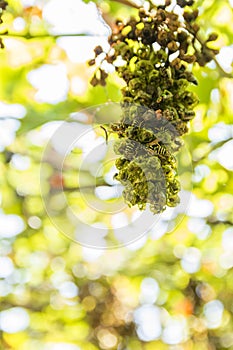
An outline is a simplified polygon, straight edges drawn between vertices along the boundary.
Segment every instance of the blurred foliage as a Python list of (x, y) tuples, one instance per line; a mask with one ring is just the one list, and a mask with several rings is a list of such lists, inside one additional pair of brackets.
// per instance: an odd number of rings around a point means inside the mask
[[(61, 43), (61, 34), (53, 34), (44, 15), (44, 9), (52, 0), (28, 7), (18, 0), (11, 0), (4, 15), (0, 30), (5, 47), (0, 53), (0, 197), (1, 201), (0, 222), (0, 349), (44, 350), (87, 350), (108, 349), (147, 350), (162, 349), (214, 350), (233, 349), (233, 194), (232, 160), (233, 110), (233, 87), (231, 67), (232, 59), (233, 18), (232, 1), (196, 1), (200, 11), (200, 22), (203, 32), (216, 32), (220, 35), (216, 45), (220, 49), (219, 64), (227, 60), (229, 67), (222, 71), (214, 62), (203, 68), (194, 67), (199, 84), (193, 88), (200, 98), (200, 103), (196, 108), (196, 117), (190, 126), (192, 130), (185, 138), (186, 146), (192, 156), (192, 200), (188, 209), (169, 220), (170, 229), (175, 228), (168, 234), (166, 217), (153, 229), (135, 243), (116, 249), (108, 250), (83, 247), (64, 236), (50, 221), (41, 198), (40, 175), (41, 159), (47, 142), (59, 123), (83, 109), (109, 101), (119, 102), (122, 82), (113, 74), (105, 87), (92, 88), (89, 83), (94, 68), (89, 68), (84, 60), (73, 60)], [(68, 156), (64, 174), (57, 173), (52, 152), (42, 174), (47, 181), (45, 190), (61, 212), (61, 221), (66, 215), (66, 205), (60, 199), (58, 190), (64, 186), (68, 203), (93, 223), (106, 222), (106, 217), (100, 215), (90, 218), (91, 213), (77, 191), (78, 149)], [(125, 18), (135, 12), (134, 8), (112, 1), (96, 1), (105, 19), (110, 24), (118, 17)], [(96, 180), (90, 172), (83, 172), (83, 180), (88, 187)], [(77, 51), (82, 53), (84, 46), (92, 37), (85, 36), (83, 41), (77, 42)], [(39, 75), (34, 73), (45, 67), (45, 83), (40, 83)], [(90, 60), (92, 50), (98, 42), (98, 36), (90, 45)], [(191, 191), (190, 178), (186, 187)], [(111, 200), (104, 201), (106, 208)], [(7, 28), (9, 35), (3, 34)], [(77, 35), (87, 34), (77, 31)]]

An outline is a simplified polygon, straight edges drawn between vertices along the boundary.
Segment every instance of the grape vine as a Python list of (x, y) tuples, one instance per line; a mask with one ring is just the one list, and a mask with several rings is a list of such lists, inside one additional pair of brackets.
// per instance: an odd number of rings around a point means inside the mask
[(198, 97), (188, 88), (193, 84), (197, 85), (197, 81), (191, 70), (195, 62), (203, 67), (214, 58), (218, 51), (209, 47), (209, 42), (215, 41), (218, 35), (211, 33), (205, 41), (201, 40), (199, 34), (200, 28), (197, 23), (198, 9), (192, 9), (194, 1), (177, 0), (175, 8), (171, 9), (171, 0), (166, 0), (164, 6), (152, 7), (148, 10), (140, 8), (136, 17), (132, 17), (125, 23), (116, 20), (116, 28), (109, 38), (110, 49), (108, 53), (104, 53), (101, 46), (95, 47), (95, 58), (89, 61), (89, 65), (96, 65), (96, 58), (100, 55), (104, 56), (91, 81), (92, 86), (100, 85), (105, 86), (108, 75), (104, 68), (103, 62), (113, 65), (118, 75), (125, 81), (125, 86), (122, 90), (122, 115), (119, 121), (110, 125), (107, 131), (117, 134), (118, 139), (115, 145), (115, 152), (120, 156), (116, 161), (117, 173), (115, 177), (124, 187), (123, 195), (126, 202), (129, 206), (138, 205), (138, 209), (145, 210), (147, 203), (153, 213), (158, 214), (165, 210), (167, 206), (174, 207), (179, 203), (180, 184), (178, 176), (176, 155), (182, 145), (182, 135), (188, 132), (188, 124), (195, 116), (194, 108), (198, 103)]

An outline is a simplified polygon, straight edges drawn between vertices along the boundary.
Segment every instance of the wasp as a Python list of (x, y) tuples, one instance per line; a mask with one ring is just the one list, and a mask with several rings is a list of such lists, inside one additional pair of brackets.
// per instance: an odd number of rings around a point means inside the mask
[(154, 150), (159, 157), (160, 155), (160, 157), (165, 159), (166, 158), (170, 155), (167, 149), (165, 149), (167, 148), (163, 146), (158, 143), (155, 148)]
[(185, 121), (188, 121), (194, 118), (195, 114), (195, 112), (191, 110), (186, 110), (182, 119)]
[(110, 124), (112, 125), (110, 126), (112, 130), (112, 132), (116, 132), (120, 138), (121, 137), (124, 136), (125, 129), (125, 125), (122, 123), (112, 123), (114, 124)]
[(145, 121), (143, 120), (134, 120), (132, 124), (132, 126), (138, 127), (139, 129), (143, 129), (145, 125)]
[(163, 156), (167, 155), (168, 152), (166, 148), (165, 147), (158, 144), (157, 148), (156, 149), (158, 154), (163, 155)]
[(158, 144), (159, 140), (157, 139), (155, 139), (150, 142), (145, 145), (148, 145), (149, 147), (153, 147), (153, 146)]
[(130, 144), (128, 141), (126, 144), (125, 150), (129, 155), (132, 154), (132, 156), (135, 152), (135, 145), (131, 140)]

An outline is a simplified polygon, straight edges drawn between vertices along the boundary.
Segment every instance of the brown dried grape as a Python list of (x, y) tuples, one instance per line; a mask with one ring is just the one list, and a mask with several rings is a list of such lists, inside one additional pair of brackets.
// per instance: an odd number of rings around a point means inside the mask
[(103, 49), (99, 44), (94, 50), (96, 56), (100, 55), (103, 51)]

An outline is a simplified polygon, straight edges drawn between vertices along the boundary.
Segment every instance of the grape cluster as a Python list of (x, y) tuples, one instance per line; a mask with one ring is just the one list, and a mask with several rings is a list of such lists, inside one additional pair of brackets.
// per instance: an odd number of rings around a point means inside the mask
[[(182, 145), (181, 136), (188, 132), (188, 122), (195, 117), (194, 107), (198, 104), (198, 97), (189, 88), (191, 84), (198, 84), (192, 72), (192, 66), (195, 61), (202, 67), (213, 58), (217, 51), (209, 48), (208, 43), (217, 39), (217, 35), (212, 33), (204, 43), (199, 37), (199, 27), (196, 22), (198, 10), (183, 10), (182, 19), (175, 13), (166, 9), (172, 1), (166, 1), (165, 5), (150, 10), (140, 9), (137, 17), (128, 19), (128, 23), (116, 22), (116, 29), (109, 38), (110, 49), (109, 53), (105, 54), (103, 60), (115, 66), (117, 73), (125, 81), (125, 86), (122, 90), (122, 115), (120, 121), (111, 125), (110, 131), (116, 133), (119, 138), (115, 146), (115, 152), (120, 156), (116, 163), (118, 172), (115, 176), (125, 187), (123, 195), (129, 206), (138, 205), (139, 209), (145, 209), (147, 202), (153, 213), (160, 213), (168, 206), (176, 206), (179, 202), (179, 194), (180, 186), (175, 155)], [(100, 66), (91, 81), (92, 86), (106, 84), (107, 73)], [(177, 5), (181, 8), (193, 5), (194, 1), (177, 0)], [(103, 55), (103, 50), (99, 45), (95, 50), (95, 56)], [(95, 58), (88, 63), (91, 65), (95, 64)]]
[(178, 138), (176, 129), (163, 118), (162, 110), (155, 111), (144, 106), (128, 104), (128, 106), (124, 105), (123, 110), (124, 112), (120, 123), (112, 124), (112, 129), (119, 134), (119, 138), (116, 142), (114, 147), (115, 153), (121, 155), (116, 161), (116, 166), (119, 171), (115, 176), (125, 187), (123, 194), (125, 200), (129, 206), (137, 204), (140, 209), (145, 209), (147, 203), (149, 203), (151, 211), (155, 213), (160, 213), (165, 209), (166, 205), (175, 206), (179, 201), (178, 193), (180, 189), (180, 185), (177, 178), (176, 160), (173, 154), (178, 150), (181, 144)]
[[(0, 0), (0, 24), (4, 23), (3, 22), (2, 17), (3, 13), (6, 8), (8, 4), (6, 1), (2, 0)], [(0, 38), (0, 49), (3, 49), (4, 47), (4, 45), (1, 36)]]

